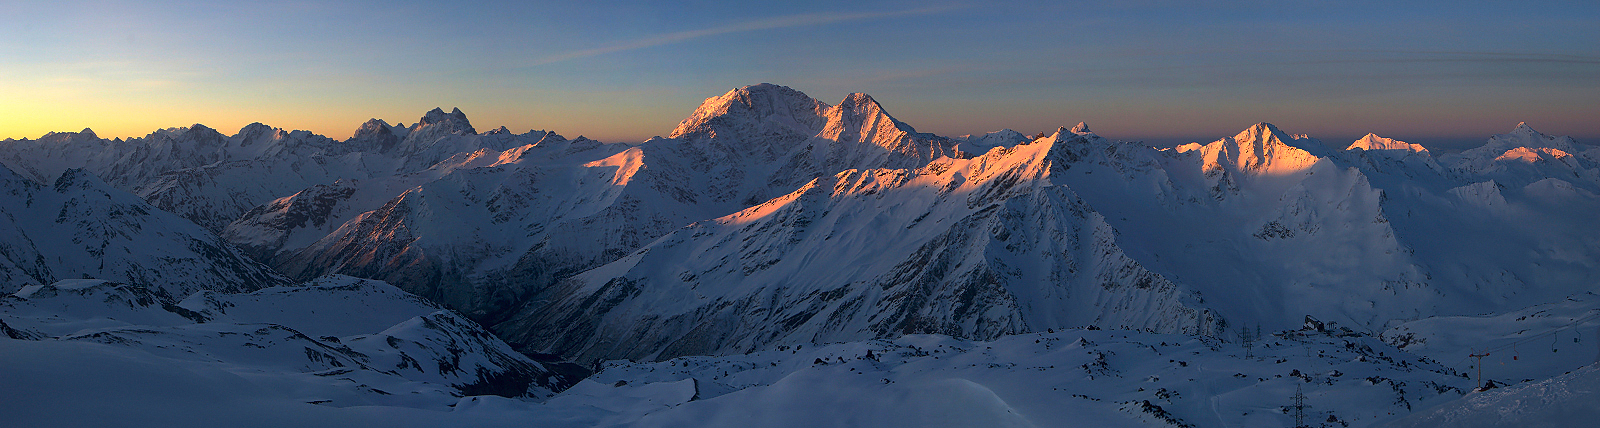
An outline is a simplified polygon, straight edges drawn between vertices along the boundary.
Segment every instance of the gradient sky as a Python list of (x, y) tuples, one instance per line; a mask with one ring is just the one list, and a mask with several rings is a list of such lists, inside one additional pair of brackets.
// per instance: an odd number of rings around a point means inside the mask
[(869, 92), (898, 118), (925, 132), (956, 135), (1010, 128), (1029, 134), (1083, 121), (1108, 138), (1164, 143), (1214, 140), (1261, 121), (1331, 141), (1349, 141), (1368, 132), (1434, 146), (1475, 144), (1524, 120), (1540, 131), (1600, 144), (1600, 1), (1408, 2), (1280, 1), (964, 2), (895, 1), (717, 2), (550, 2), (178, 1), (104, 2), (0, 0), (0, 138), (19, 138), (92, 127), (103, 137), (141, 136), (160, 128), (202, 123), (230, 134), (251, 121), (345, 138), (368, 117), (410, 124), (432, 107), (460, 107), (480, 130), (503, 125), (517, 132), (538, 128), (610, 141), (636, 141), (667, 133), (705, 98), (763, 81), (789, 86), (832, 104), (851, 92)]

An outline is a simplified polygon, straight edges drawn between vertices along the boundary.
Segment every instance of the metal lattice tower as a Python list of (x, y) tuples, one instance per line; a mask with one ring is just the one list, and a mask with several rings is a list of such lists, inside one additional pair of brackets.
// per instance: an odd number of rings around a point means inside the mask
[(1293, 406), (1294, 428), (1306, 428), (1305, 419), (1305, 408), (1307, 407), (1304, 402), (1305, 398), (1303, 394), (1301, 385), (1297, 385), (1295, 394), (1293, 397)]

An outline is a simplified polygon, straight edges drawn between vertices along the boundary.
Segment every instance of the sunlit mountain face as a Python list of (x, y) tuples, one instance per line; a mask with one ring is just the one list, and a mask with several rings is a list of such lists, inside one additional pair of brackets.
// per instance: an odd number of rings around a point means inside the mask
[(1437, 426), (1492, 419), (1494, 425), (1569, 424), (1589, 415), (1600, 326), (1600, 225), (1600, 147), (1519, 124), (1476, 147), (1451, 154), (1370, 133), (1350, 143), (1291, 133), (1264, 121), (1212, 141), (1165, 147), (1099, 135), (1084, 122), (1029, 136), (1009, 129), (960, 137), (923, 132), (890, 114), (894, 102), (854, 92), (833, 105), (788, 87), (760, 83), (708, 98), (664, 138), (608, 143), (546, 131), (479, 130), (460, 109), (428, 111), (409, 127), (373, 118), (344, 140), (256, 123), (228, 135), (200, 124), (109, 141), (88, 130), (0, 143), (0, 370), (9, 418), (24, 426), (160, 425), (637, 426), (861, 425), (920, 426), (1293, 426)]

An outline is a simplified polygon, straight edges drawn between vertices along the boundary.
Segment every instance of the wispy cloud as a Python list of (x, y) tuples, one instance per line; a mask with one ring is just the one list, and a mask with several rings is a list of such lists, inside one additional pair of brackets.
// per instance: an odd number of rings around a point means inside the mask
[(860, 13), (823, 13), (794, 15), (751, 21), (716, 27), (662, 34), (601, 47), (574, 51), (541, 58), (535, 61), (530, 65), (541, 65), (684, 42), (705, 37), (735, 33), (786, 28), (815, 26), (846, 22), (879, 19), (903, 16), (936, 14), (966, 7), (957, 5), (940, 6), (896, 11)]

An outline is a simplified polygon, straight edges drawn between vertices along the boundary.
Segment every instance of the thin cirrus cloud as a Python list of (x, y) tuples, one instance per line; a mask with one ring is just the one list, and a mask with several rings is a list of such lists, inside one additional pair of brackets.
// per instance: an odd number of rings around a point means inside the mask
[(850, 13), (822, 13), (793, 15), (752, 21), (710, 28), (668, 33), (601, 47), (574, 51), (545, 57), (534, 61), (530, 66), (543, 65), (609, 54), (684, 42), (705, 37), (744, 32), (825, 25), (844, 22), (870, 20), (904, 16), (936, 14), (965, 8), (957, 4), (886, 12)]
[(1425, 63), (1435, 62), (1490, 63), (1500, 64), (1509, 63), (1589, 65), (1600, 65), (1600, 57), (1568, 54), (1538, 53), (1451, 51), (1362, 50), (1325, 50), (1323, 51), (1296, 51), (1301, 53), (1316, 54), (1327, 54), (1353, 56), (1348, 58), (1330, 58), (1296, 62), (1306, 64), (1329, 63)]

